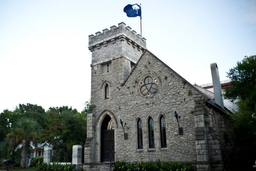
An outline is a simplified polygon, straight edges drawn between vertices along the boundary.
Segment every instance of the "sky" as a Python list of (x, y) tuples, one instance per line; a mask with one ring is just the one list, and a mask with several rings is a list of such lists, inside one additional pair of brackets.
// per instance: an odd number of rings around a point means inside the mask
[(25, 104), (29, 103), (41, 106), (46, 110), (50, 107), (68, 106), (81, 112), (85, 106), (85, 102), (90, 100), (91, 73), (91, 53), (88, 49), (88, 36), (104, 29), (122, 22), (140, 34), (140, 17), (132, 18), (127, 17), (123, 10), (126, 5), (137, 3), (142, 5), (142, 36), (147, 39), (147, 49), (191, 83), (200, 85), (212, 82), (210, 68), (210, 63), (217, 63), (221, 80), (227, 80), (227, 72), (246, 56), (256, 55), (256, 0), (245, 0), (241, 1), (227, 0), (181, 0), (142, 0), (138, 1), (124, 0), (96, 0), (92, 1), (84, 0), (0, 0), (0, 112), (6, 109), (13, 110), (20, 104)]

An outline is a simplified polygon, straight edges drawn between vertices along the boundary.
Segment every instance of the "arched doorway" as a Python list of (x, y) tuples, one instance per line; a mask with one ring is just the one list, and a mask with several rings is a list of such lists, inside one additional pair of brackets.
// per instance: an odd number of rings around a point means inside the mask
[(114, 153), (114, 126), (115, 128), (114, 122), (109, 115), (106, 115), (102, 123), (101, 130), (101, 162), (108, 161), (110, 161), (110, 155), (113, 151)]

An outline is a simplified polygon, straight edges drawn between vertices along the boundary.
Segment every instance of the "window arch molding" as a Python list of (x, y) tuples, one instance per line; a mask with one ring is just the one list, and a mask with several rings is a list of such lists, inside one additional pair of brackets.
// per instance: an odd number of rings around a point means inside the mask
[(97, 127), (99, 125), (100, 126), (101, 125), (103, 121), (107, 114), (108, 115), (109, 115), (114, 122), (115, 126), (115, 128), (118, 128), (118, 123), (116, 118), (113, 113), (109, 110), (104, 110), (97, 119), (96, 124), (97, 122)]

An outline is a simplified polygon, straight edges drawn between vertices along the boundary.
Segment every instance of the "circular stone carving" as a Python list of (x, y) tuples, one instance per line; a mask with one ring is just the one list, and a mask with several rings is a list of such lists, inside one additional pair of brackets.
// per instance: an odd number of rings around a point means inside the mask
[(157, 88), (157, 83), (156, 79), (155, 79), (150, 76), (148, 76), (146, 77), (140, 81), (140, 93), (145, 96), (152, 96), (157, 92), (158, 86)]

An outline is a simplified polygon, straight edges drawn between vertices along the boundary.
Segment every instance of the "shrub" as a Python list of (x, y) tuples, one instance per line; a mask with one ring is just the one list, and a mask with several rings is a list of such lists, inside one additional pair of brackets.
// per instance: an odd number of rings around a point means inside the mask
[(36, 167), (36, 165), (43, 163), (43, 156), (38, 156), (33, 158), (32, 157), (30, 167)]
[(153, 171), (196, 171), (195, 166), (192, 166), (194, 165), (190, 163), (174, 162), (163, 162), (159, 161), (143, 162), (144, 161), (137, 163), (139, 162), (125, 163), (127, 162), (117, 161), (114, 165), (114, 171)]
[(37, 165), (37, 170), (40, 171), (73, 171), (75, 167), (74, 165), (70, 164), (63, 164), (65, 165), (58, 163), (41, 163)]

